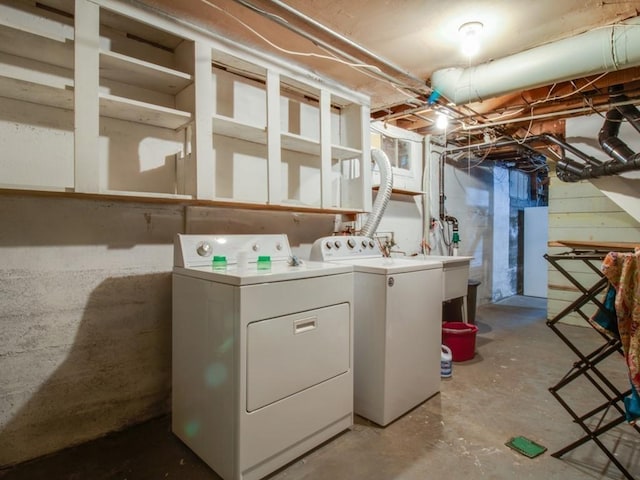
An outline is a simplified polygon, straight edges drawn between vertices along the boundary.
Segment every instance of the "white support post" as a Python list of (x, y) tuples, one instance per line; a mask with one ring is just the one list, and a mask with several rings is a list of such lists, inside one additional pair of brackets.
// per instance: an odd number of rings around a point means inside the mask
[(267, 203), (274, 205), (280, 204), (282, 200), (281, 179), (281, 138), (280, 117), (281, 113), (280, 104), (280, 78), (278, 73), (268, 70), (267, 75), (267, 153), (268, 166), (267, 168), (268, 184), (268, 198)]
[(98, 155), (99, 127), (99, 25), (100, 9), (98, 5), (88, 0), (75, 0), (74, 81), (74, 125), (75, 191), (85, 193), (97, 193), (105, 188), (100, 177), (100, 164)]
[(331, 154), (331, 96), (328, 91), (324, 89), (320, 91), (320, 144), (321, 148), (320, 152), (321, 188), (321, 208), (332, 208), (332, 203)]
[(215, 157), (212, 140), (213, 130), (213, 117), (214, 93), (212, 83), (212, 70), (211, 66), (212, 58), (211, 48), (205, 44), (197, 41), (194, 46), (195, 52), (194, 80), (195, 88), (194, 106), (193, 110), (194, 116), (194, 125), (192, 143), (192, 154), (191, 165), (195, 165), (195, 172), (190, 172), (190, 176), (195, 176), (196, 188), (195, 196), (199, 199), (214, 200), (216, 195), (215, 188)]
[(360, 173), (362, 177), (361, 182), (362, 190), (361, 205), (364, 211), (371, 211), (372, 207), (371, 171), (370, 122), (370, 109), (368, 105), (360, 105), (360, 111), (361, 133), (362, 138), (361, 149), (362, 147), (361, 164), (361, 171)]

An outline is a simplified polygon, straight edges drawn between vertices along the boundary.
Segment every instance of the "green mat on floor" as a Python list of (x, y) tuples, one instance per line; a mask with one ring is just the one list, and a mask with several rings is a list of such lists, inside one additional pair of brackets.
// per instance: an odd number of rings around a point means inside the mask
[(536, 443), (522, 436), (517, 436), (519, 437), (514, 437), (504, 445), (509, 447), (530, 458), (533, 458), (541, 454), (547, 450), (547, 448)]

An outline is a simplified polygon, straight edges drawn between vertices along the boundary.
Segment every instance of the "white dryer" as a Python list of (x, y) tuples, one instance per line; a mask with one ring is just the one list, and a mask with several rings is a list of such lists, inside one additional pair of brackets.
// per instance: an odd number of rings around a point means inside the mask
[(426, 259), (422, 261), (383, 257), (379, 247), (371, 238), (358, 236), (334, 236), (319, 239), (313, 244), (310, 255), (311, 259), (352, 265), (354, 269), (355, 316), (354, 327), (354, 412), (380, 425), (385, 426), (440, 391), (440, 378), (442, 275), (442, 262)]
[[(177, 235), (173, 276), (172, 376), (172, 431), (225, 480), (256, 479), (263, 477), (352, 425), (353, 421), (353, 308), (353, 278), (351, 265), (308, 262), (296, 265), (286, 235)], [(267, 261), (258, 266), (258, 257)]]

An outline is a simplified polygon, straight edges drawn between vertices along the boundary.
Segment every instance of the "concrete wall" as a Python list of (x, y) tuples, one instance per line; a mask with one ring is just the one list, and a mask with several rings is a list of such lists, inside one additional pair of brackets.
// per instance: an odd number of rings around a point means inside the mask
[[(509, 234), (508, 230), (494, 229), (495, 209), (503, 205), (509, 206), (508, 187), (508, 172), (494, 172), (494, 168), (463, 161), (455, 164), (445, 164), (444, 175), (445, 213), (458, 218), (460, 235), (459, 254), (473, 256), (470, 266), (470, 278), (481, 282), (477, 292), (477, 304), (490, 303), (494, 298), (494, 292), (506, 290), (502, 284), (494, 278), (493, 264), (501, 259), (508, 259), (508, 252), (503, 249), (497, 252), (498, 259), (493, 248), (496, 236)], [(440, 176), (439, 161), (440, 148), (434, 146), (434, 153), (429, 156), (430, 167), (428, 195), (432, 218), (439, 219), (439, 180)], [(436, 222), (429, 231), (428, 242), (434, 255), (449, 254), (445, 242), (451, 237), (447, 225)], [(504, 189), (494, 189), (494, 181), (504, 177), (507, 181), (506, 199)], [(508, 225), (508, 209), (506, 219)]]
[(334, 231), (335, 216), (182, 207), (178, 205), (146, 203), (142, 204), (26, 196), (3, 195), (0, 201), (0, 326), (0, 466), (16, 463), (85, 441), (165, 413), (170, 412), (171, 364), (171, 271), (173, 263), (173, 239), (177, 232), (254, 233), (289, 233), (292, 244), (298, 248)]

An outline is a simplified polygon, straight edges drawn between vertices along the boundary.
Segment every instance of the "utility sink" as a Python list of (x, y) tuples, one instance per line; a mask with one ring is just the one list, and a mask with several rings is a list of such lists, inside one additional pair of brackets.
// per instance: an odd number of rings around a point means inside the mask
[(456, 298), (462, 297), (467, 295), (470, 262), (473, 257), (469, 256), (450, 256), (428, 255), (419, 255), (411, 258), (424, 260), (425, 259), (438, 261), (443, 264), (443, 300), (446, 301)]

